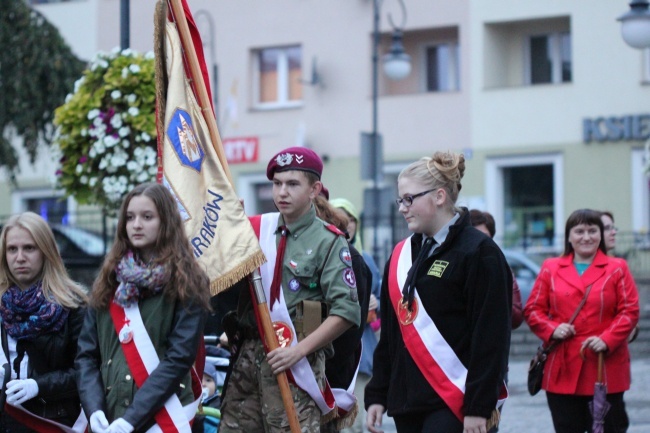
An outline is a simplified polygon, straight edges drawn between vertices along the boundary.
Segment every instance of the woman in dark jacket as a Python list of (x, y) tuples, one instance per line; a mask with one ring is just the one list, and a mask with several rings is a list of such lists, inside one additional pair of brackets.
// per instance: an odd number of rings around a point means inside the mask
[(82, 322), (86, 294), (83, 288), (69, 278), (57, 249), (53, 234), (46, 222), (35, 213), (27, 212), (12, 217), (5, 225), (0, 236), (0, 249), (2, 256), (0, 267), (0, 317), (2, 321), (0, 362), (4, 370), (2, 393), (0, 400), (0, 428), (5, 432), (21, 432), (44, 431), (52, 427), (52, 422), (71, 427), (78, 421), (77, 427), (81, 432), (85, 427), (85, 420), (81, 413), (74, 364), (77, 342)]
[(373, 375), (366, 388), (367, 426), (372, 433), (378, 432), (384, 410), (393, 417), (398, 433), (485, 433), (495, 424), (496, 410), (506, 372), (510, 338), (511, 276), (505, 259), (499, 248), (490, 238), (471, 227), (468, 211), (455, 206), (465, 168), (463, 155), (437, 152), (430, 158), (423, 158), (404, 169), (398, 177), (399, 209), (413, 235), (396, 246), (385, 268), (381, 296), (381, 336), (374, 355)]
[(189, 428), (198, 407), (201, 389), (199, 372), (193, 368), (209, 307), (209, 280), (193, 256), (174, 197), (162, 184), (148, 183), (138, 186), (126, 195), (120, 210), (115, 241), (94, 284), (79, 341), (75, 364), (79, 372), (78, 383), (82, 403), (94, 433), (125, 433), (146, 431), (156, 423), (165, 431), (172, 427), (184, 432)]

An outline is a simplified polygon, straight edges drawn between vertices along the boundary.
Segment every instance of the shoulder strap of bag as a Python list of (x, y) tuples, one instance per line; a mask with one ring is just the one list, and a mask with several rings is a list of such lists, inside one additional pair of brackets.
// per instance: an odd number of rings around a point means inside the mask
[[(588, 296), (592, 288), (593, 284), (590, 284), (587, 288), (583, 297), (580, 303), (567, 323), (572, 324), (581, 310), (585, 304)], [(547, 354), (560, 342), (555, 339), (549, 346), (542, 351)]]

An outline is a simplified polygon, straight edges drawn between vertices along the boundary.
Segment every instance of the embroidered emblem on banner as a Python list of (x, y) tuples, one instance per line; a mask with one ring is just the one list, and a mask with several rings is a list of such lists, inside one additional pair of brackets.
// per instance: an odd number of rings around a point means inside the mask
[(347, 286), (348, 285), (351, 288), (355, 288), (356, 290), (356, 279), (353, 271), (352, 268), (348, 268), (343, 271), (343, 280)]
[(205, 153), (196, 135), (191, 116), (183, 109), (177, 108), (170, 120), (167, 129), (167, 134), (172, 144), (180, 163), (201, 173), (201, 167), (202, 163), (205, 158)]
[(300, 287), (300, 284), (298, 280), (297, 279), (293, 279), (289, 281), (289, 289), (294, 292), (298, 291)]
[(403, 297), (399, 302), (398, 309), (398, 316), (400, 323), (404, 326), (410, 325), (416, 318), (418, 313), (419, 307), (417, 300), (417, 298), (414, 298), (411, 306), (411, 310), (408, 309), (408, 301), (405, 301)]
[(275, 321), (277, 322), (273, 322), (273, 326), (276, 337), (278, 339), (278, 343), (280, 347), (284, 348), (289, 346), (293, 340), (293, 333), (290, 327), (286, 323), (279, 321)]
[(350, 251), (346, 248), (342, 248), (339, 253), (339, 256), (342, 262), (348, 266), (352, 266), (352, 260)]
[(443, 274), (449, 264), (449, 262), (440, 260), (435, 260), (428, 272), (427, 271), (427, 275), (434, 276), (440, 278)]

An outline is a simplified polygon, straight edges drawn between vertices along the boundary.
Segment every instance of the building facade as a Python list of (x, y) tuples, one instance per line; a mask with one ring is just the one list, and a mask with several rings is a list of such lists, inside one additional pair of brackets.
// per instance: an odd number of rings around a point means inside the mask
[[(645, 174), (644, 145), (650, 134), (650, 55), (624, 45), (616, 18), (628, 9), (627, 3), (597, 0), (588, 5), (579, 0), (454, 0), (404, 0), (405, 16), (398, 0), (277, 0), (270, 2), (247, 0), (188, 0), (202, 34), (212, 83), (219, 127), (239, 195), (244, 198), (248, 213), (272, 210), (271, 187), (265, 176), (266, 161), (281, 148), (297, 145), (308, 146), (320, 154), (325, 162), (323, 180), (332, 197), (346, 196), (361, 208), (369, 182), (363, 172), (368, 163), (361, 136), (373, 130), (373, 107), (377, 109), (377, 129), (383, 140), (382, 172), (386, 195), (395, 196), (395, 180), (400, 170), (416, 159), (443, 149), (463, 153), (468, 161), (459, 204), (491, 211), (497, 222), (497, 241), (505, 247), (553, 252), (563, 249), (564, 221), (573, 210), (586, 207), (613, 211), (620, 230), (634, 236), (629, 248), (641, 245), (650, 225), (649, 181)], [(34, 6), (61, 29), (63, 36), (81, 58), (91, 58), (97, 50), (108, 51), (119, 44), (120, 0), (89, 0), (42, 2)], [(379, 71), (378, 97), (372, 97), (373, 12), (377, 6), (380, 16), (379, 53), (388, 52), (394, 25), (404, 28), (403, 46), (411, 58), (412, 70), (405, 80), (392, 82)], [(0, 213), (23, 211), (34, 191), (52, 191), (47, 168), (24, 168), (17, 189), (1, 186), (0, 194), (11, 198)], [(131, 48), (148, 52), (153, 44), (153, 0), (131, 0), (130, 22)], [(394, 239), (365, 230), (365, 247), (377, 242), (376, 251), (384, 259)], [(399, 215), (386, 199), (386, 214), (395, 216), (393, 225), (403, 232)], [(44, 166), (54, 166), (44, 155)]]

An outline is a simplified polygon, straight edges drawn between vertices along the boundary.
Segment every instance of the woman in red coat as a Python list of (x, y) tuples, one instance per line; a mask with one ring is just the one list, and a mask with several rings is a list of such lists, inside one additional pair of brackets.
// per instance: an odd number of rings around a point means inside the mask
[[(627, 337), (638, 321), (639, 309), (637, 288), (625, 261), (607, 256), (600, 213), (592, 210), (583, 209), (573, 212), (567, 220), (565, 232), (565, 249), (562, 257), (545, 260), (524, 310), (525, 319), (533, 332), (547, 345), (554, 339), (560, 342), (549, 354), (545, 367), (542, 386), (545, 390), (556, 433), (590, 433), (592, 420), (587, 403), (592, 400), (597, 376), (597, 352), (605, 352), (603, 379), (607, 386), (607, 400), (613, 405), (605, 418), (605, 433), (626, 432), (629, 424), (622, 395), (630, 387), (630, 356), (627, 344)], [(588, 290), (586, 302), (573, 322), (568, 323)], [(581, 348), (586, 359), (581, 357)]]

